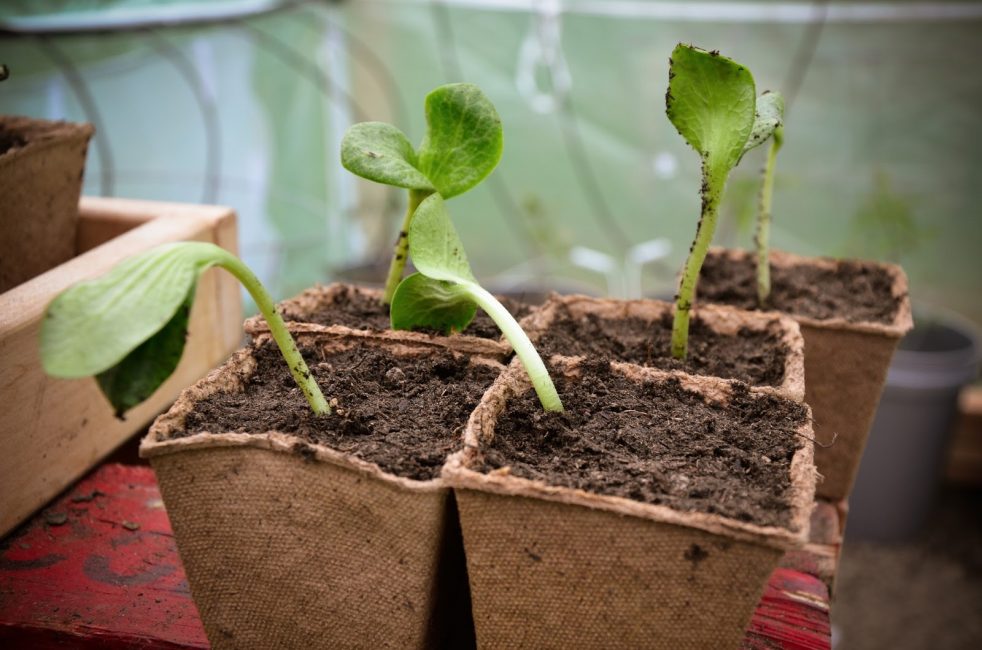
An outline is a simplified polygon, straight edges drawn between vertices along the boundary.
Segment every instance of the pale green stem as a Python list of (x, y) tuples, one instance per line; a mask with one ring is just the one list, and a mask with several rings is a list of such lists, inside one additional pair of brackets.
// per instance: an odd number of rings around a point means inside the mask
[(388, 272), (382, 300), (383, 304), (390, 304), (395, 291), (402, 279), (409, 252), (408, 245), (408, 235), (413, 216), (418, 206), (430, 193), (426, 191), (409, 190), (409, 201), (406, 213), (394, 249)]
[(703, 263), (714, 234), (718, 213), (718, 207), (724, 181), (719, 183), (704, 171), (704, 187), (701, 214), (694, 244), (686, 261), (675, 306), (671, 344), (671, 351), (674, 358), (685, 359), (687, 355), (690, 313), (695, 289)]
[(510, 343), (525, 369), (544, 409), (553, 412), (563, 412), (564, 408), (554, 384), (541, 358), (527, 335), (512, 315), (493, 295), (475, 283), (462, 284), (468, 291), (469, 296), (490, 316)]
[(759, 209), (755, 239), (757, 262), (757, 290), (759, 306), (764, 306), (770, 294), (769, 235), (772, 210), (772, 202), (776, 156), (779, 146), (777, 139), (771, 140), (763, 173), (763, 180), (759, 196)]
[(294, 379), (306, 398), (311, 408), (316, 415), (330, 414), (331, 410), (312, 374), (306, 364), (276, 307), (273, 300), (259, 280), (241, 260), (222, 249), (216, 263), (237, 278), (248, 291), (268, 324), (272, 336), (288, 365)]

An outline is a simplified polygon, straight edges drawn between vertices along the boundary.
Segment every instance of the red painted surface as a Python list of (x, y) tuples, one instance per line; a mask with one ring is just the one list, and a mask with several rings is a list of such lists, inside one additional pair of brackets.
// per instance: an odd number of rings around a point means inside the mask
[(152, 470), (145, 468), (106, 464), (2, 542), (0, 549), (0, 648), (132, 648), (153, 649), (204, 648), (209, 647), (192, 601)]
[[(193, 604), (153, 474), (149, 468), (106, 464), (0, 544), (0, 647), (46, 650), (51, 648), (172, 650), (209, 647)], [(743, 648), (750, 649), (778, 648), (808, 650), (830, 649), (828, 590), (819, 578), (784, 567), (774, 573), (752, 621)]]

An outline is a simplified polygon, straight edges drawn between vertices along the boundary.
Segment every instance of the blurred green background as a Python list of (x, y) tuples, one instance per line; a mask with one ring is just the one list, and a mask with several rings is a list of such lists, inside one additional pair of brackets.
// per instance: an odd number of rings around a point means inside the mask
[[(909, 272), (915, 303), (953, 308), (982, 324), (982, 255), (982, 74), (982, 3), (840, 2), (722, 2), (474, 0), (417, 0), (153, 2), (149, 0), (5, 3), (0, 12), (0, 58), (13, 74), (0, 88), (1, 112), (96, 122), (99, 133), (90, 150), (86, 194), (228, 204), (239, 212), (241, 253), (280, 298), (318, 282), (363, 277), (363, 267), (384, 258), (401, 220), (405, 197), (354, 178), (338, 164), (339, 139), (350, 122), (365, 120), (393, 121), (417, 143), (423, 135), (422, 102), (427, 91), (444, 82), (464, 80), (478, 83), (496, 104), (505, 125), (505, 155), (491, 179), (449, 205), (479, 277), (494, 289), (552, 288), (618, 295), (638, 293), (630, 252), (640, 243), (663, 237), (673, 243), (669, 257), (646, 266), (640, 288), (645, 294), (667, 294), (694, 233), (698, 207), (698, 160), (663, 115), (668, 53), (679, 40), (718, 50), (750, 67), (762, 89), (782, 89), (790, 105), (776, 179), (773, 238), (776, 247), (802, 253), (899, 260)], [(746, 158), (731, 179), (716, 243), (749, 246), (761, 150)], [(602, 255), (585, 256), (580, 246)]]

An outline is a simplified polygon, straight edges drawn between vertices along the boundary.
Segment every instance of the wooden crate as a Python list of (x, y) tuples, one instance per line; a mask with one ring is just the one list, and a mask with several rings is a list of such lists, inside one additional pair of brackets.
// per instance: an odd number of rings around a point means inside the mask
[(175, 373), (149, 400), (127, 413), (125, 420), (118, 420), (93, 379), (63, 380), (47, 377), (39, 364), (38, 335), (44, 310), (55, 295), (76, 282), (101, 275), (123, 259), (166, 242), (191, 240), (212, 242), (235, 253), (237, 240), (235, 212), (228, 208), (87, 197), (81, 200), (77, 257), (0, 295), (0, 536), (6, 533), (87, 471), (116, 446), (142, 428), (177, 397), (178, 393), (228, 356), (242, 341), (241, 295), (238, 284), (228, 273), (213, 269), (202, 275), (191, 317), (187, 348)]

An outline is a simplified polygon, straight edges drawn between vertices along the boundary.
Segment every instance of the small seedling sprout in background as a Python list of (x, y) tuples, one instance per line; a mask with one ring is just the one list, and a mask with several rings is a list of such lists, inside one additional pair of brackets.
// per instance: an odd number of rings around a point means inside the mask
[(555, 387), (541, 358), (526, 334), (514, 318), (494, 296), (478, 284), (472, 272), (462, 245), (443, 200), (438, 194), (432, 194), (419, 205), (409, 230), (409, 244), (414, 264), (418, 271), (404, 279), (397, 288), (391, 304), (391, 321), (393, 329), (436, 328), (447, 333), (464, 329), (474, 317), (478, 305), (492, 318), (512, 346), (525, 369), (545, 411), (562, 412), (563, 406)]
[(402, 277), (408, 254), (408, 235), (416, 209), (425, 198), (435, 192), (447, 199), (470, 190), (491, 173), (501, 158), (503, 138), (500, 119), (493, 105), (480, 89), (473, 84), (457, 83), (438, 87), (425, 98), (427, 132), (418, 149), (414, 149), (406, 136), (395, 126), (378, 122), (356, 123), (346, 132), (341, 144), (341, 162), (346, 169), (364, 178), (380, 183), (408, 189), (409, 195), (407, 211), (396, 242), (383, 293), (383, 303), (389, 304)]
[(675, 306), (671, 347), (674, 358), (684, 359), (687, 355), (690, 312), (697, 280), (716, 227), (719, 204), (730, 172), (746, 152), (764, 142), (779, 124), (770, 110), (757, 110), (773, 103), (766, 93), (758, 103), (753, 77), (748, 69), (714, 51), (710, 52), (690, 45), (678, 44), (670, 58), (669, 87), (666, 96), (666, 112), (672, 124), (702, 158), (701, 212), (695, 239), (684, 267)]
[(758, 304), (764, 308), (770, 293), (769, 239), (774, 181), (774, 171), (777, 153), (783, 144), (783, 125), (784, 101), (779, 92), (765, 92), (757, 101), (757, 122), (761, 121), (762, 117), (776, 123), (771, 132), (770, 144), (762, 174), (763, 178), (760, 189), (758, 207), (758, 215), (754, 240), (757, 259), (757, 286)]
[(195, 242), (180, 242), (160, 246), (124, 261), (102, 277), (75, 285), (64, 291), (49, 305), (40, 334), (41, 363), (48, 374), (59, 378), (77, 378), (95, 375), (99, 385), (119, 416), (146, 399), (174, 372), (183, 353), (191, 308), (199, 275), (212, 266), (223, 267), (243, 284), (257, 304), (295, 380), (315, 414), (328, 414), (330, 409), (268, 293), (254, 274), (235, 256), (214, 244)]

